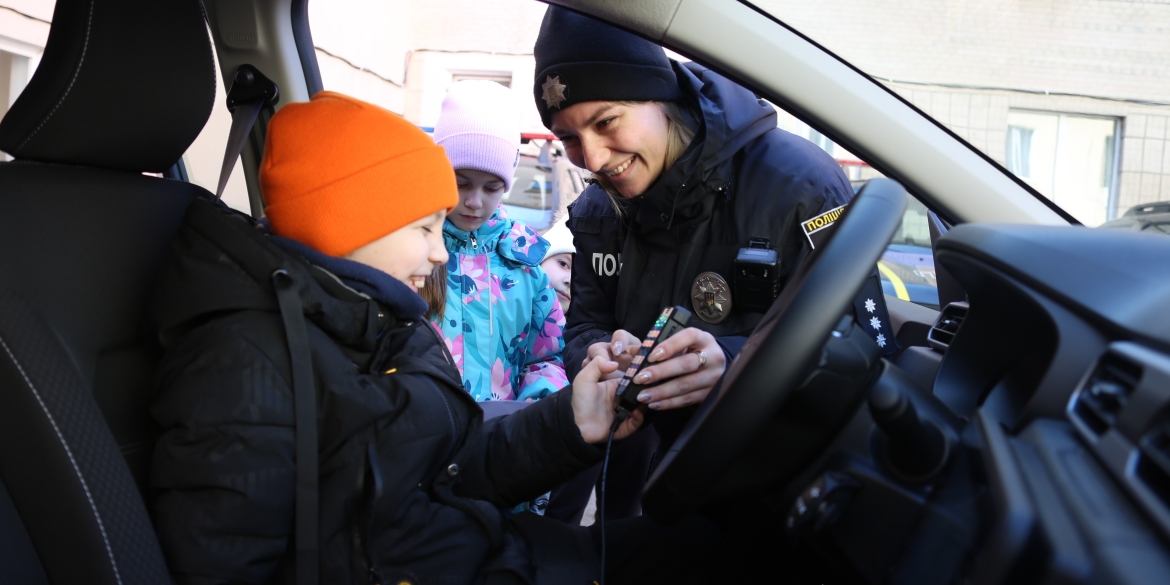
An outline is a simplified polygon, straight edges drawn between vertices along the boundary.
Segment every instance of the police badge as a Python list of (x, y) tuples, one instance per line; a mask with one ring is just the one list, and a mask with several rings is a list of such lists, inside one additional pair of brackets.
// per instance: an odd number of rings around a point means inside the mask
[(560, 108), (561, 104), (566, 98), (564, 91), (568, 85), (561, 83), (559, 75), (557, 76), (546, 76), (546, 82), (541, 86), (543, 93), (542, 98), (545, 102), (547, 107), (552, 108)]
[(705, 323), (716, 324), (722, 321), (730, 314), (732, 307), (731, 293), (727, 281), (720, 275), (714, 272), (703, 272), (696, 277), (692, 286), (692, 303), (696, 313)]

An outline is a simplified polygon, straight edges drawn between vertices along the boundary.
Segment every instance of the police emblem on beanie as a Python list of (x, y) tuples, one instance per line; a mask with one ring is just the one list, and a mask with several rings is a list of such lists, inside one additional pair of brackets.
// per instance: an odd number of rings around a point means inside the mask
[(681, 101), (684, 96), (672, 63), (661, 47), (652, 42), (598, 20), (551, 5), (546, 12), (539, 34), (533, 49), (536, 62), (533, 95), (544, 126), (550, 127), (553, 113), (579, 103), (594, 101)]
[(549, 108), (560, 108), (560, 104), (566, 99), (564, 92), (567, 86), (560, 82), (560, 76), (551, 77), (546, 75), (546, 82), (542, 85), (543, 95), (543, 99)]

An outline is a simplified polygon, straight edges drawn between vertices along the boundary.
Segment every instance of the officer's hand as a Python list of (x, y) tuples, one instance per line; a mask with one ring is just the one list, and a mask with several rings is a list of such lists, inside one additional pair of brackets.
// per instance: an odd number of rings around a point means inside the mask
[[(608, 439), (610, 427), (613, 421), (616, 403), (617, 379), (603, 379), (608, 375), (619, 371), (617, 362), (604, 359), (594, 359), (580, 372), (573, 382), (571, 403), (574, 414), (574, 419), (584, 440), (592, 444), (603, 443)], [(624, 421), (615, 434), (615, 440), (622, 439), (631, 434), (642, 424), (643, 416), (641, 412), (635, 412)]]
[(619, 329), (613, 333), (609, 342), (600, 342), (590, 345), (587, 351), (587, 355), (582, 362), (582, 368), (586, 367), (593, 361), (597, 359), (615, 361), (619, 364), (619, 368), (613, 372), (604, 376), (603, 380), (620, 379), (639, 349), (642, 341), (626, 331)]
[(726, 361), (724, 352), (710, 333), (694, 328), (686, 328), (660, 343), (646, 360), (652, 365), (643, 369), (634, 380), (638, 384), (645, 385), (663, 381), (656, 386), (642, 390), (637, 400), (655, 410), (667, 410), (697, 404), (704, 400), (725, 371)]

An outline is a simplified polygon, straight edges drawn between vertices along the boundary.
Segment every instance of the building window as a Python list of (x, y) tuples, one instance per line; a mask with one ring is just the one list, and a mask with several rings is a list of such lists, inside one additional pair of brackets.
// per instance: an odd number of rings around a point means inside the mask
[(1009, 126), (1007, 135), (1006, 154), (1007, 169), (1018, 177), (1025, 178), (1031, 178), (1030, 162), (1032, 150), (1031, 146), (1033, 129), (1016, 126)]
[(464, 72), (452, 72), (452, 83), (467, 80), (484, 80), (496, 82), (510, 89), (512, 86), (512, 74), (508, 72), (491, 72), (468, 71)]
[(1102, 168), (1100, 187), (1108, 188), (1113, 178), (1115, 151), (1115, 137), (1112, 133), (1105, 137), (1105, 163)]
[(809, 133), (809, 140), (827, 152), (830, 156), (834, 156), (834, 149), (835, 145), (833, 141), (818, 131), (810, 127), (808, 131)]
[(1007, 169), (1087, 226), (1096, 226), (1110, 219), (1116, 195), (1116, 138), (1118, 131), (1118, 119), (1114, 118), (1028, 110), (1012, 110), (1008, 113), (1004, 163)]

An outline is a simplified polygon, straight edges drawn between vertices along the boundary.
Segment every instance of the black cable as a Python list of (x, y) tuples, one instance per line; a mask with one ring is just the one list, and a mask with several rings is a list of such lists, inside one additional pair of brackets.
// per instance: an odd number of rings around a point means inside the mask
[(611, 452), (612, 444), (616, 431), (628, 415), (625, 410), (619, 408), (615, 415), (607, 441), (603, 463), (597, 513), (599, 518), (601, 536), (600, 541), (601, 574), (599, 585), (605, 585), (606, 561), (606, 531), (605, 518), (607, 471)]
[(871, 78), (879, 82), (887, 82), (891, 84), (931, 87), (939, 87), (949, 89), (961, 89), (981, 91), (997, 91), (1035, 95), (1045, 95), (1080, 98), (1134, 104), (1155, 107), (1163, 107), (1170, 106), (1170, 102), (1165, 102), (1135, 98), (1125, 98), (1086, 94), (1071, 92), (1040, 90), (1008, 87), (1004, 86), (987, 86), (963, 84), (901, 80), (879, 75), (870, 75)]

